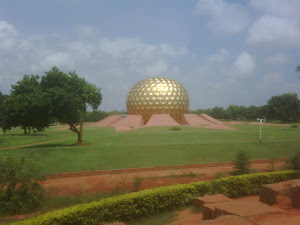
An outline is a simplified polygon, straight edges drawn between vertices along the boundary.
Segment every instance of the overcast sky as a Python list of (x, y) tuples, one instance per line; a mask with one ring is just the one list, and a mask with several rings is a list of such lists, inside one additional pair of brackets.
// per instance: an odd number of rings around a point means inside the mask
[(95, 0), (51, 0), (47, 1), (33, 0), (0, 0), (0, 91), (8, 94), (12, 84), (21, 79), (24, 74), (37, 74), (42, 75), (54, 65), (66, 72), (74, 69), (79, 75), (102, 89), (103, 101), (99, 109), (103, 110), (126, 109), (126, 99), (129, 89), (139, 80), (156, 76), (174, 79), (183, 84), (190, 96), (190, 109), (205, 108), (217, 106), (240, 105), (264, 105), (271, 96), (293, 91), (300, 96), (300, 73), (296, 71), (296, 66), (300, 64), (300, 0), (252, 0), (246, 1), (212, 0)]

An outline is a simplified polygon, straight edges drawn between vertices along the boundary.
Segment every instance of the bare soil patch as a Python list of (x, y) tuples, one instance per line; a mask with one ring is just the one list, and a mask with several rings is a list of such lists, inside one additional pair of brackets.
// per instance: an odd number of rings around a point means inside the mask
[[(77, 173), (49, 175), (49, 179), (43, 183), (45, 187), (47, 195), (74, 195), (79, 193), (100, 192), (109, 192), (117, 190), (130, 191), (142, 190), (156, 187), (187, 183), (204, 180), (210, 180), (214, 178), (216, 174), (223, 176), (229, 175), (229, 172), (233, 171), (233, 166), (231, 162), (226, 163), (204, 164), (204, 166), (198, 165), (198, 167), (195, 165), (175, 167), (146, 168), (109, 171), (101, 171)], [(272, 166), (269, 160), (258, 160), (256, 161), (252, 161), (252, 169), (263, 172), (272, 170)], [(275, 169), (280, 169), (284, 167), (285, 163), (285, 159), (281, 160), (277, 160), (274, 165)]]

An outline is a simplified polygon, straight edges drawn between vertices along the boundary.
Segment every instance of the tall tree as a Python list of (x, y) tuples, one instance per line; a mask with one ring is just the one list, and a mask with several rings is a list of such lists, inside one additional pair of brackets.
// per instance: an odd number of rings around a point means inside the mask
[(267, 111), (268, 119), (277, 119), (282, 121), (283, 122), (292, 121), (296, 121), (300, 116), (300, 103), (296, 93), (286, 93), (285, 94), (276, 96), (272, 96), (268, 101), (267, 107)]
[(60, 71), (57, 67), (53, 67), (50, 71), (44, 72), (47, 74), (41, 78), (41, 86), (43, 93), (44, 98), (48, 103), (50, 115), (57, 119), (57, 121), (63, 123), (67, 123), (70, 127), (70, 129), (78, 135), (78, 143), (82, 143), (83, 122), (87, 107), (91, 106), (93, 110), (96, 110), (101, 103), (102, 100), (101, 89), (96, 87), (96, 86), (88, 83), (82, 78), (78, 77), (75, 71), (67, 73)]
[(9, 114), (10, 120), (14, 121), (13, 126), (21, 126), (24, 130), (24, 134), (29, 133), (33, 129), (42, 130), (50, 125), (50, 118), (48, 110), (48, 104), (43, 97), (42, 91), (40, 87), (39, 76), (37, 75), (25, 75), (21, 81), (18, 81), (16, 85), (12, 85), (11, 95), (6, 102), (6, 107)]

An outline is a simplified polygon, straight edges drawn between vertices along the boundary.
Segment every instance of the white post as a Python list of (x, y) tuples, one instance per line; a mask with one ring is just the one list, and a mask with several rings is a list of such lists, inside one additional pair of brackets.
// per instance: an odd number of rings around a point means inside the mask
[(265, 122), (265, 119), (260, 119), (258, 118), (256, 119), (260, 121), (260, 135), (259, 142), (262, 142), (262, 124), (264, 120)]

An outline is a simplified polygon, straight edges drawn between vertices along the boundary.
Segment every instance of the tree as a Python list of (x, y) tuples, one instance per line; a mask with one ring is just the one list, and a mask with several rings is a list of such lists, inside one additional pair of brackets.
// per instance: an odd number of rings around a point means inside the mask
[(40, 86), (39, 75), (24, 75), (22, 80), (18, 81), (16, 85), (12, 85), (12, 88), (10, 98), (7, 99), (6, 106), (10, 119), (14, 122), (13, 126), (21, 126), (24, 130), (24, 134), (28, 133), (30, 134), (31, 130), (34, 129), (40, 131), (49, 126), (51, 117), (50, 119), (48, 108), (48, 102), (43, 98), (43, 94)]
[(250, 159), (248, 152), (242, 150), (238, 152), (235, 157), (235, 160), (233, 161), (234, 167), (237, 170), (233, 172), (235, 175), (248, 174), (250, 171), (249, 166), (250, 168), (250, 162), (249, 157)]
[(226, 111), (229, 116), (232, 120), (243, 119), (245, 118), (246, 114), (246, 107), (244, 106), (230, 105), (227, 109)]
[[(67, 123), (70, 127), (70, 129), (78, 135), (78, 143), (82, 143), (83, 122), (86, 111), (88, 105), (92, 107), (93, 110), (96, 110), (101, 103), (102, 99), (102, 96), (100, 92), (101, 89), (96, 87), (96, 86), (88, 83), (82, 78), (78, 77), (75, 71), (67, 73), (60, 71), (57, 67), (53, 67), (50, 71), (47, 71), (45, 76), (41, 77), (40, 85), (43, 92), (43, 97), (48, 104), (48, 110), (51, 116), (57, 119), (57, 121), (63, 123)], [(80, 125), (78, 130), (77, 125)]]
[(40, 182), (45, 180), (43, 169), (39, 165), (36, 160), (35, 160), (23, 154), (17, 153), (11, 152), (0, 154), (0, 210), (1, 214), (26, 213), (31, 211), (39, 207), (43, 199), (44, 195), (44, 189)]
[(268, 101), (267, 108), (267, 113), (268, 119), (277, 119), (282, 121), (283, 123), (289, 121), (297, 121), (298, 118), (299, 120), (300, 114), (300, 103), (296, 93), (286, 93), (285, 94), (276, 96), (272, 96)]
[(288, 169), (292, 169), (295, 170), (300, 169), (300, 152), (297, 152), (294, 156), (290, 157), (288, 161), (287, 160), (287, 165)]
[(7, 100), (9, 96), (7, 95), (2, 95), (1, 91), (0, 94), (0, 127), (3, 131), (3, 132), (5, 136), (7, 130), (10, 130), (14, 123), (10, 115), (7, 104)]
[(214, 107), (211, 111), (211, 114), (210, 115), (215, 118), (218, 119), (226, 119), (227, 117), (226, 112), (223, 107), (219, 107), (218, 106)]

